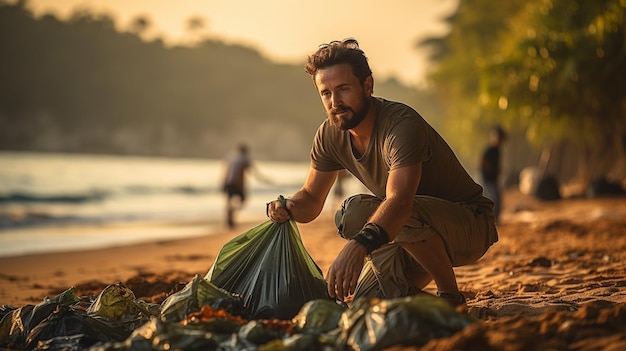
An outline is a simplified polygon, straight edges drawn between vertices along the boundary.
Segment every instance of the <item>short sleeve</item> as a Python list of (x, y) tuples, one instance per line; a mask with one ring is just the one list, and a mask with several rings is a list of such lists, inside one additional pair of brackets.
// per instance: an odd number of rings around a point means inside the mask
[(319, 171), (336, 171), (344, 168), (337, 160), (336, 142), (333, 142), (332, 135), (332, 130), (328, 129), (333, 126), (330, 127), (326, 120), (318, 129), (315, 135), (310, 155), (312, 167)]
[(428, 130), (427, 126), (423, 125), (419, 119), (409, 118), (402, 118), (396, 123), (390, 126), (384, 141), (385, 158), (390, 170), (392, 170), (406, 166), (421, 163), (425, 163), (432, 157), (432, 151), (428, 141)]

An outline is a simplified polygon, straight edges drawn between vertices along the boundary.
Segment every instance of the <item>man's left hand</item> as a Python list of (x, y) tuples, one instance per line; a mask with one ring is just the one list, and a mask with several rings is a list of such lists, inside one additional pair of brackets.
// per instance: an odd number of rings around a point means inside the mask
[(347, 297), (353, 294), (355, 291), (358, 279), (364, 264), (364, 260), (367, 254), (366, 248), (354, 240), (350, 240), (340, 252), (335, 260), (331, 265), (328, 272), (328, 292), (331, 297), (337, 298), (343, 301)]

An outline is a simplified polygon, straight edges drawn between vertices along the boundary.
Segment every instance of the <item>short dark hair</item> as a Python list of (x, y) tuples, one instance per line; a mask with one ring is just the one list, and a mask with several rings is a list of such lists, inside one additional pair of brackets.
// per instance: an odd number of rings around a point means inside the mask
[(363, 85), (367, 77), (373, 75), (369, 66), (367, 58), (362, 50), (359, 48), (358, 43), (355, 39), (349, 38), (342, 41), (333, 41), (327, 44), (322, 44), (316, 52), (308, 57), (304, 70), (314, 78), (318, 70), (338, 64), (348, 63), (352, 68), (353, 73)]

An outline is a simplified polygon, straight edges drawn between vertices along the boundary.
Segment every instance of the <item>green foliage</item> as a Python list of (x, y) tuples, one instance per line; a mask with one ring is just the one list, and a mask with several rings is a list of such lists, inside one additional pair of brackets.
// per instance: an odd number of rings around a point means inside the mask
[(433, 49), (433, 58), (440, 59), (431, 78), (440, 92), (449, 101), (447, 130), (456, 135), (463, 135), (459, 149), (469, 154), (478, 132), (493, 124), (502, 124), (510, 129), (522, 132), (530, 144), (546, 147), (567, 144), (588, 149), (587, 155), (602, 153), (607, 157), (623, 157), (626, 133), (626, 82), (620, 72), (626, 72), (626, 2), (622, 0), (579, 1), (551, 0), (511, 1), (500, 3), (483, 0), (466, 0), (460, 2), (458, 10), (449, 20), (451, 32), (443, 38), (431, 38), (421, 43)]
[(442, 101), (444, 101), (446, 120), (442, 127), (442, 133), (449, 141), (462, 160), (477, 160), (482, 147), (486, 142), (486, 130), (494, 123), (499, 121), (498, 116), (486, 117), (484, 108), (480, 103), (481, 77), (480, 72), (488, 61), (492, 58), (497, 47), (502, 40), (503, 35), (508, 29), (508, 23), (502, 20), (504, 14), (514, 13), (525, 2), (519, 1), (494, 2), (478, 0), (480, 1), (460, 1), (457, 11), (447, 19), (451, 31), (445, 36), (440, 38), (428, 38), (420, 43), (420, 47), (427, 47), (432, 51), (431, 59), (436, 66), (430, 77)]
[[(541, 0), (529, 3), (521, 14), (514, 19), (519, 30), (511, 33), (517, 35), (511, 39), (518, 45), (510, 48), (505, 47), (497, 54), (504, 59), (494, 63), (485, 72), (485, 103), (488, 110), (508, 110), (507, 114), (512, 122), (521, 121), (528, 125), (528, 139), (538, 144), (553, 141), (565, 140), (591, 144), (610, 134), (623, 123), (626, 113), (625, 82), (615, 74), (626, 70), (626, 57), (624, 17), (626, 4), (619, 5), (619, 1), (596, 1), (592, 2), (552, 1)], [(509, 102), (507, 107), (494, 103), (503, 99)], [(616, 89), (606, 89), (607, 85)]]

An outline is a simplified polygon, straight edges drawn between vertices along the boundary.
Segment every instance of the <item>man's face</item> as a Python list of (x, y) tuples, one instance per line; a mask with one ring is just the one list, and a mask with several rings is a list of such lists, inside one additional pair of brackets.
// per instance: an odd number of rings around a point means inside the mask
[(362, 85), (357, 77), (353, 73), (350, 64), (338, 64), (322, 69), (318, 70), (315, 76), (315, 84), (321, 97), (325, 110), (332, 125), (342, 130), (346, 130), (354, 128), (366, 117), (369, 110), (370, 102), (369, 98), (372, 91), (371, 77), (367, 78), (366, 82)]

